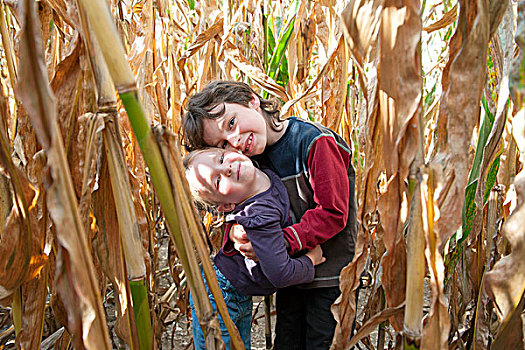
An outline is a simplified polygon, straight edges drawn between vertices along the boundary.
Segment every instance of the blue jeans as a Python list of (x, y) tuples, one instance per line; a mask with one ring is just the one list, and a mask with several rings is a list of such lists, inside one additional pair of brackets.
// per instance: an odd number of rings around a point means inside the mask
[[(251, 340), (252, 297), (240, 293), (233, 286), (214, 265), (215, 270), (219, 286), (222, 292), (228, 311), (230, 317), (238, 329), (246, 350), (250, 350)], [(198, 321), (194, 304), (190, 293), (190, 303), (192, 319), (192, 324), (194, 344), (196, 350), (205, 350), (205, 342), (203, 332)], [(230, 342), (230, 337), (220, 314), (219, 319), (221, 334), (227, 350), (231, 349)], [(217, 313), (216, 303), (206, 283), (206, 288), (213, 308)]]

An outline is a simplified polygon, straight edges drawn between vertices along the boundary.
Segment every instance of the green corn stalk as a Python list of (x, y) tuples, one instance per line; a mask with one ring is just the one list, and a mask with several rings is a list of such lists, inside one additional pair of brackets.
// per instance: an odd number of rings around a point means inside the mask
[[(208, 250), (198, 215), (194, 207), (191, 194), (188, 183), (185, 180), (185, 170), (182, 163), (179, 147), (174, 141), (175, 137), (159, 125), (154, 128), (155, 135), (160, 147), (174, 189), (177, 196), (176, 202), (178, 211), (184, 214), (181, 218), (181, 231), (190, 235), (190, 232), (199, 255), (205, 257)], [(202, 261), (202, 267), (208, 282), (208, 286), (214, 296), (222, 295), (217, 282), (213, 268), (208, 259), (204, 258)], [(227, 309), (225, 304), (216, 302), (216, 305), (221, 315), (227, 314)], [(163, 135), (168, 133), (168, 138)]]
[(143, 251), (140, 231), (133, 203), (125, 159), (119, 140), (117, 112), (117, 104), (112, 81), (97, 42), (87, 23), (83, 9), (79, 7), (80, 15), (91, 64), (98, 90), (98, 108), (111, 115), (111, 120), (106, 123), (103, 133), (105, 150), (107, 157), (111, 183), (119, 226), (119, 234), (127, 270), (128, 284), (125, 288), (130, 288), (135, 322), (128, 320), (129, 337), (132, 349), (152, 349), (154, 338), (151, 323), (150, 309), (147, 296), (146, 277), (146, 268), (143, 254), (138, 253)]
[[(186, 274), (190, 289), (193, 294), (197, 313), (199, 320), (209, 319), (214, 313), (207, 295), (193, 249), (191, 239), (180, 226), (181, 222), (179, 216), (172, 186), (163, 158), (139, 99), (136, 83), (130, 68), (125, 58), (125, 54), (122, 46), (117, 44), (120, 40), (114, 26), (106, 4), (99, 1), (78, 0), (78, 2), (85, 12), (89, 23), (97, 39), (113, 81), (126, 110), (136, 139), (140, 147), (147, 166), (150, 170), (151, 178), (164, 214), (169, 231), (172, 237)], [(209, 327), (202, 327), (206, 337), (206, 345), (209, 350), (221, 347), (222, 343), (218, 322), (211, 322)], [(230, 333), (233, 347), (237, 349), (245, 348), (233, 323), (227, 313), (221, 315), (227, 326)], [(216, 298), (217, 304), (224, 303), (221, 293)], [(201, 258), (205, 260), (210, 258), (201, 253)], [(210, 282), (211, 277), (206, 276)]]

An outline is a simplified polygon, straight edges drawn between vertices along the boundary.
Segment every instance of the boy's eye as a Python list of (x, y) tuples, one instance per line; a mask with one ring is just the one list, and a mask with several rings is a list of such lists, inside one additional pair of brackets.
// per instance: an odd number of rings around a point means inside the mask
[(217, 176), (216, 183), (216, 187), (218, 190), (219, 186), (221, 177), (219, 176)]
[(222, 143), (219, 147), (219, 148), (224, 149), (226, 148), (227, 144), (227, 142), (222, 142)]
[(219, 162), (221, 165), (224, 161), (224, 153), (222, 153), (219, 158)]
[(228, 126), (230, 130), (234, 128), (233, 127), (235, 124), (235, 120), (236, 118), (234, 117), (230, 119), (228, 125)]

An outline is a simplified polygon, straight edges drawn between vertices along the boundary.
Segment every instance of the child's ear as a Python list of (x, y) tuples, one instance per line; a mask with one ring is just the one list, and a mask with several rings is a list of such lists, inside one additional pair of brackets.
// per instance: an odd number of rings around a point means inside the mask
[(252, 94), (252, 98), (250, 102), (249, 103), (252, 108), (257, 109), (260, 105), (260, 100), (258, 96), (253, 93)]
[(232, 211), (235, 207), (235, 204), (231, 203), (223, 203), (225, 204), (221, 204), (217, 205), (217, 209), (222, 212), (228, 212)]

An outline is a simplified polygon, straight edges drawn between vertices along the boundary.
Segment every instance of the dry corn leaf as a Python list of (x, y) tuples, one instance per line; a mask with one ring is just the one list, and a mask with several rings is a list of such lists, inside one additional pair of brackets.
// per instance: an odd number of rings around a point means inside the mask
[[(293, 31), (289, 39), (287, 54), (287, 58), (289, 77), (288, 85), (287, 87), (292, 96), (298, 96), (298, 88), (300, 91), (301, 84), (304, 80), (304, 73), (303, 44), (302, 35), (300, 35), (303, 29), (303, 20), (306, 15), (305, 6), (305, 1), (303, 0), (300, 3), (299, 8), (295, 17), (294, 26)], [(298, 73), (300, 69), (301, 75), (299, 78)]]
[(435, 186), (435, 177), (433, 169), (426, 169), (423, 176), (421, 195), (423, 225), (426, 243), (425, 255), (430, 274), (431, 300), (430, 310), (423, 329), (421, 347), (423, 349), (448, 349), (448, 338), (450, 326), (450, 322), (448, 312), (448, 306), (444, 292), (444, 267), (443, 258), (440, 253), (440, 240), (434, 229), (434, 225), (437, 217), (439, 217), (439, 210), (434, 200)]
[(115, 311), (116, 321), (115, 332), (125, 343), (131, 346), (130, 331), (129, 327), (130, 321), (131, 302), (128, 297), (126, 289), (126, 277), (121, 250), (118, 221), (114, 220), (117, 216), (113, 194), (111, 187), (110, 178), (107, 162), (107, 158), (104, 153), (101, 160), (100, 175), (100, 181), (98, 189), (93, 194), (93, 201), (94, 213), (97, 219), (97, 223), (98, 231), (93, 241), (93, 247), (99, 258), (102, 269), (111, 282), (115, 292)]
[(52, 7), (54, 11), (58, 13), (61, 19), (63, 20), (69, 25), (74, 28), (79, 28), (79, 20), (78, 11), (76, 5), (76, 1), (72, 0), (46, 0), (47, 3)]
[(328, 74), (332, 65), (335, 60), (338, 50), (342, 44), (342, 38), (340, 38), (339, 45), (332, 51), (327, 60), (318, 74), (316, 78), (311, 82), (309, 87), (299, 96), (293, 99), (288, 101), (282, 106), (281, 111), (281, 118), (285, 116), (290, 112), (290, 108), (296, 104), (297, 102), (306, 97), (310, 94), (319, 81), (324, 78), (326, 74)]
[(17, 336), (16, 340), (21, 349), (36, 349), (40, 348), (46, 303), (48, 278), (48, 273), (49, 267), (46, 265), (32, 280), (24, 284), (22, 288), (22, 306), (23, 304), (22, 330)]
[(13, 142), (14, 154), (20, 161), (23, 167), (27, 165), (40, 148), (29, 117), (21, 104), (16, 112), (15, 117), (17, 121), (17, 131)]
[(281, 99), (288, 102), (289, 98), (284, 88), (279, 85), (259, 68), (252, 65), (246, 57), (242, 56), (238, 48), (234, 46), (231, 42), (228, 41), (224, 43), (224, 55), (241, 71), (251, 78), (255, 84), (267, 91), (272, 95)]
[(383, 146), (386, 172), (388, 177), (399, 170), (401, 182), (408, 176), (408, 168), (414, 158), (419, 143), (418, 124), (421, 112), (422, 79), (419, 58), (419, 45), (421, 38), (421, 24), (419, 0), (405, 0), (402, 5), (395, 1), (386, 0), (384, 6), (380, 34), (380, 55), (378, 71), (379, 107), (383, 130)]
[(170, 114), (172, 126), (172, 130), (177, 131), (179, 130), (182, 118), (183, 109), (182, 105), (183, 105), (182, 93), (181, 89), (183, 84), (182, 83), (182, 77), (180, 71), (176, 69), (175, 60), (175, 53), (171, 52), (175, 46), (174, 38), (170, 38), (169, 45), (170, 49), (168, 54), (169, 58), (168, 62), (169, 72), (170, 109), (171, 113)]
[(4, 228), (7, 221), (7, 218), (11, 210), (13, 202), (12, 201), (11, 191), (9, 185), (9, 179), (5, 175), (1, 174), (0, 177), (0, 227)]
[[(360, 276), (364, 269), (369, 256), (368, 251), (369, 239), (373, 218), (377, 204), (377, 181), (382, 165), (382, 143), (381, 139), (382, 135), (380, 128), (376, 126), (377, 117), (377, 100), (376, 95), (377, 81), (372, 74), (372, 79), (368, 79), (370, 102), (364, 110), (363, 114), (367, 116), (366, 121), (370, 123), (359, 129), (364, 131), (361, 135), (370, 135), (362, 140), (366, 143), (365, 163), (362, 178), (356, 185), (363, 184), (360, 190), (357, 190), (358, 214), (357, 216), (362, 226), (358, 231), (354, 260), (341, 271), (340, 281), (341, 295), (334, 304), (332, 311), (338, 323), (335, 331), (334, 346), (346, 348), (351, 334), (352, 323), (356, 315), (355, 293), (360, 284)], [(370, 72), (375, 73), (374, 68)]]
[(346, 349), (350, 348), (349, 343), (351, 339), (352, 325), (356, 316), (356, 306), (355, 294), (357, 289), (360, 285), (360, 276), (365, 267), (367, 258), (368, 232), (363, 229), (359, 229), (355, 247), (355, 255), (353, 261), (341, 270), (340, 281), (341, 294), (330, 308), (337, 323), (332, 344), (331, 349)]
[(86, 234), (82, 228), (69, 171), (66, 161), (61, 137), (58, 127), (54, 99), (47, 80), (43, 63), (40, 36), (35, 30), (38, 20), (35, 15), (32, 1), (26, 0), (22, 2), (22, 29), (21, 50), (18, 88), (23, 103), (30, 116), (33, 126), (41, 144), (45, 147), (48, 158), (49, 171), (47, 181), (46, 200), (52, 219), (56, 227), (58, 243), (57, 275), (56, 286), (68, 311), (68, 330), (73, 336), (75, 346), (96, 349), (110, 349), (110, 344), (103, 311)]
[[(11, 191), (8, 177), (0, 172), (0, 228), (4, 228), (9, 214), (13, 205)], [(4, 95), (3, 91), (0, 91), (0, 117), (3, 121), (7, 121), (9, 113), (8, 108), (7, 99)], [(3, 138), (4, 138), (6, 146), (8, 142), (7, 133), (3, 131), (7, 131), (7, 127), (2, 123), (1, 129), (4, 134)], [(4, 168), (3, 162), (0, 162), (1, 165), (0, 168)]]
[[(420, 141), (418, 127), (421, 110), (421, 90), (422, 82), (420, 74), (419, 45), (421, 38), (421, 21), (419, 0), (408, 0), (401, 2), (386, 0), (383, 5), (379, 35), (380, 39), (378, 77), (379, 112), (383, 133), (383, 156), (387, 179), (386, 192), (380, 196), (378, 206), (381, 218), (381, 224), (385, 231), (384, 241), (387, 252), (382, 261), (383, 271), (382, 279), (385, 290), (387, 305), (391, 307), (401, 304), (405, 298), (406, 268), (406, 250), (403, 236), (401, 211), (405, 189), (404, 182), (408, 175), (408, 169), (414, 159)], [(403, 317), (399, 315), (390, 321), (397, 331), (402, 330)]]
[(490, 32), (489, 36), (492, 37), (498, 28), (505, 13), (510, 3), (510, 0), (488, 0), (488, 6), (490, 22)]
[[(485, 282), (489, 295), (495, 302), (499, 316), (502, 322), (500, 331), (505, 331), (507, 327), (512, 321), (517, 322), (522, 320), (515, 320), (515, 314), (519, 315), (523, 309), (523, 299), (525, 291), (525, 253), (525, 228), (523, 224), (525, 220), (525, 171), (521, 171), (516, 177), (515, 181), (516, 191), (518, 195), (518, 203), (516, 209), (505, 223), (503, 227), (504, 236), (508, 241), (511, 247), (511, 253), (496, 263), (492, 270), (486, 274)], [(501, 348), (508, 348), (512, 344), (523, 344), (523, 327), (515, 327), (516, 333), (507, 332), (507, 338), (500, 338), (498, 342)]]
[(366, 1), (362, 0), (350, 0), (341, 14), (344, 30), (349, 47), (356, 61), (362, 75), (364, 72), (364, 63), (372, 47), (375, 45), (379, 31), (383, 6), (385, 0)]
[(224, 20), (223, 16), (218, 16), (215, 21), (214, 24), (207, 29), (203, 32), (198, 35), (197, 37), (182, 55), (179, 61), (179, 68), (183, 64), (185, 60), (192, 56), (202, 47), (206, 44), (212, 41), (215, 36), (220, 35), (223, 31), (224, 24)]
[(456, 5), (444, 14), (442, 18), (428, 26), (422, 29), (428, 33), (432, 33), (434, 31), (444, 28), (449, 25), (453, 23), (456, 20), (457, 16), (457, 9), (458, 11), (457, 4)]
[(348, 349), (352, 347), (358, 343), (362, 339), (372, 333), (378, 325), (388, 319), (397, 315), (402, 314), (405, 306), (403, 303), (395, 307), (385, 309), (373, 316), (368, 320), (362, 326), (356, 334), (351, 339), (349, 345), (343, 349)]
[(0, 237), (0, 299), (4, 299), (10, 297), (19, 286), (26, 282), (31, 280), (37, 276), (47, 261), (47, 256), (42, 253), (40, 230), (38, 224), (38, 209), (35, 205), (38, 194), (27, 179), (24, 173), (15, 168), (15, 173), (11, 175), (16, 177), (20, 182), (24, 191), (25, 202), (29, 205), (33, 203), (25, 217), (22, 216), (20, 212), (21, 208), (17, 205), (13, 207), (2, 233)]
[(78, 38), (72, 42), (71, 52), (57, 65), (54, 77), (51, 82), (52, 91), (56, 98), (58, 115), (58, 120), (64, 140), (65, 147), (68, 154), (68, 162), (70, 167), (77, 196), (81, 197), (82, 179), (82, 160), (81, 158), (84, 154), (84, 144), (79, 144), (75, 137), (78, 133), (77, 110), (79, 89), (82, 76), (80, 66), (80, 58), (82, 47), (80, 40)]
[(473, 130), (479, 118), (481, 95), (484, 87), (487, 55), (487, 49), (489, 41), (489, 17), (487, 0), (459, 0), (460, 12), (457, 29), (450, 42), (449, 60), (443, 72), (443, 95), (441, 100), (438, 121), (438, 149), (442, 154), (438, 154), (434, 161), (441, 163), (445, 171), (445, 182), (451, 182), (451, 190), (443, 191), (437, 199), (440, 206), (440, 215), (437, 227), (440, 237), (444, 241), (461, 226), (461, 210), (457, 209), (463, 207), (464, 193), (468, 178), (470, 166), (469, 153), (470, 143)]
[(347, 93), (347, 66), (348, 62), (344, 40), (344, 38), (341, 34), (338, 41), (338, 45), (334, 53), (335, 57), (332, 65), (331, 66), (331, 72), (323, 80), (322, 94), (323, 98), (323, 114), (322, 124), (333, 130), (338, 130), (339, 128), (345, 105)]

